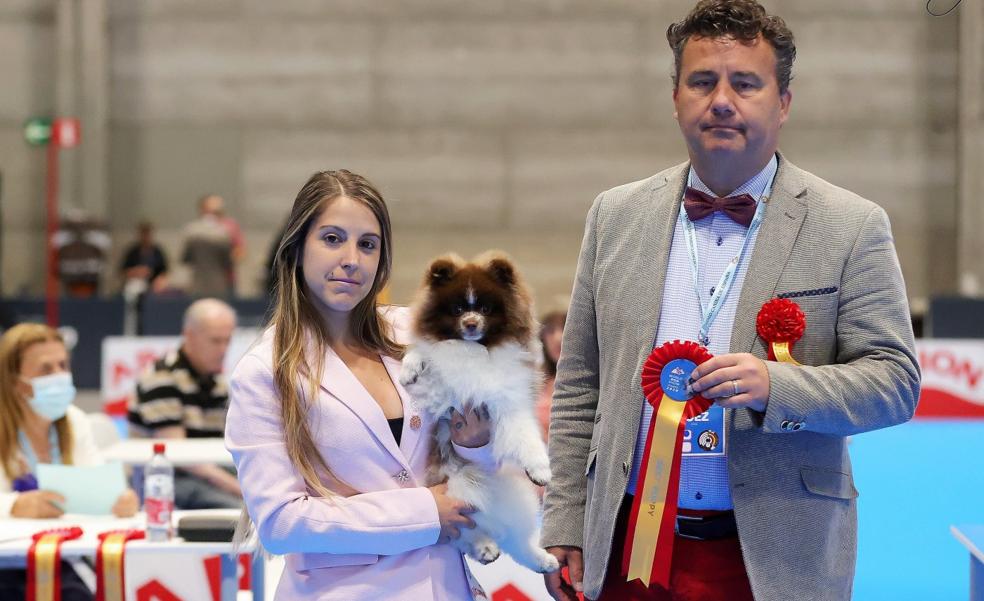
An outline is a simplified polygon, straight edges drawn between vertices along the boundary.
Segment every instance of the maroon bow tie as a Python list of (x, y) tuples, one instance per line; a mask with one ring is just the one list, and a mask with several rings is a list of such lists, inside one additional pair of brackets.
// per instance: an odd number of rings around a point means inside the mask
[(753, 219), (756, 209), (756, 202), (754, 198), (747, 194), (723, 198), (716, 198), (691, 187), (687, 187), (684, 198), (684, 207), (690, 221), (697, 221), (710, 215), (716, 211), (720, 211), (737, 223), (748, 228)]

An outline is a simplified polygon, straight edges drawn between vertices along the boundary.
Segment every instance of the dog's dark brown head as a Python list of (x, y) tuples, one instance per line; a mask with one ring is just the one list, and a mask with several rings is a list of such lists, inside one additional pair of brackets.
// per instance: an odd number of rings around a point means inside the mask
[(533, 332), (532, 302), (530, 292), (512, 261), (503, 253), (493, 251), (482, 255), (468, 264), (456, 255), (447, 255), (434, 260), (427, 270), (417, 302), (415, 328), (417, 335), (434, 340), (460, 339), (478, 342), (488, 347), (510, 340), (526, 345), (530, 343)]

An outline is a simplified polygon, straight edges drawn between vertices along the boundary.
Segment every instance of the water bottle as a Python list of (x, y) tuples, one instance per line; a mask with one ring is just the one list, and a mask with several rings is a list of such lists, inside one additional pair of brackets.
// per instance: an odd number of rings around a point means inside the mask
[(165, 541), (170, 540), (173, 534), (172, 519), (174, 504), (174, 470), (172, 465), (165, 455), (165, 443), (155, 443), (153, 447), (153, 456), (150, 462), (145, 466), (144, 481), (144, 507), (146, 515), (146, 539), (150, 541)]

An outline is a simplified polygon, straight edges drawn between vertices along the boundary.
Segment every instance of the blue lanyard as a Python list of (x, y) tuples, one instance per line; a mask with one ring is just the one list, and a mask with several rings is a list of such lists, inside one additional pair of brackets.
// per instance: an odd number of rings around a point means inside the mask
[(695, 227), (682, 209), (679, 213), (679, 219), (684, 229), (688, 252), (691, 264), (694, 288), (698, 301), (701, 317), (701, 322), (698, 339), (699, 343), (705, 346), (709, 345), (709, 331), (713, 322), (716, 318), (736, 278), (737, 270), (745, 254), (750, 241), (763, 220), (766, 202), (765, 195), (759, 199), (753, 219), (746, 233), (739, 253), (732, 258), (716, 286), (706, 309), (701, 300), (701, 291), (699, 285), (699, 260), (697, 252), (697, 243)]
[[(38, 459), (29, 440), (23, 430), (18, 430), (18, 436), (22, 454), (30, 469), (29, 473), (34, 474), (37, 470)], [(52, 464), (61, 464), (62, 460), (58, 441), (56, 428), (52, 424), (48, 431), (49, 442), (49, 446)]]

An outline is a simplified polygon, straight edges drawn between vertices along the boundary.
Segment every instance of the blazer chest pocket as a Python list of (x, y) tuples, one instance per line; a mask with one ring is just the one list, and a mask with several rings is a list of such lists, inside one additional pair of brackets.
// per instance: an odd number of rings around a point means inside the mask
[(840, 499), (849, 500), (857, 498), (858, 494), (853, 482), (853, 478), (848, 474), (833, 470), (808, 467), (801, 467), (800, 472), (804, 486), (810, 492), (817, 495)]
[(316, 569), (342, 567), (364, 566), (374, 564), (379, 561), (379, 556), (374, 554), (344, 554), (322, 553), (301, 553), (298, 558), (296, 571), (301, 572), (305, 572)]

